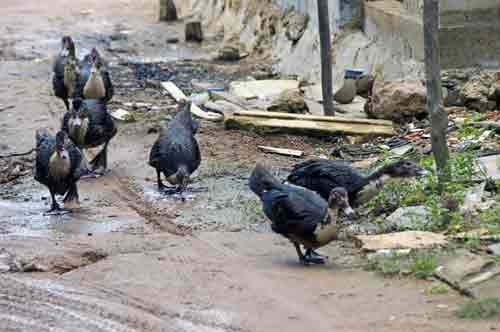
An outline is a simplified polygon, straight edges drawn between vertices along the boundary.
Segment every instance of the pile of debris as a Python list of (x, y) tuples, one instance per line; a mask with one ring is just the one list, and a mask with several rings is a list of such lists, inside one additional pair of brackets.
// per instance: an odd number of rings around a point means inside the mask
[(33, 161), (32, 157), (28, 156), (17, 158), (0, 158), (0, 184), (3, 184), (11, 182), (21, 177), (31, 174), (32, 165)]

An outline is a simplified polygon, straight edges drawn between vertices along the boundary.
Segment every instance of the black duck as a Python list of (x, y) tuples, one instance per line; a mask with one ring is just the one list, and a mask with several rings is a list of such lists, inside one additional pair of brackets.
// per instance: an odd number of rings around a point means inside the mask
[(52, 200), (51, 208), (47, 213), (55, 213), (70, 212), (61, 209), (56, 200), (54, 195), (65, 195), (64, 202), (65, 208), (79, 206), (78, 197), (77, 183), (81, 175), (80, 166), (82, 159), (82, 155), (79, 149), (68, 139), (63, 131), (59, 131), (54, 138), (46, 129), (39, 129), (36, 134), (36, 157), (33, 171), (35, 180), (43, 184), (49, 189)]
[(169, 189), (162, 183), (161, 176), (162, 172), (170, 184), (177, 186), (176, 192), (182, 192), (187, 186), (191, 174), (199, 167), (201, 160), (200, 150), (195, 135), (199, 127), (198, 122), (193, 119), (190, 111), (191, 105), (191, 101), (180, 104), (181, 111), (171, 120), (169, 124), (161, 129), (158, 138), (152, 147), (150, 152), (149, 165), (156, 169), (158, 189), (162, 191)]
[(307, 188), (320, 194), (324, 199), (328, 199), (332, 189), (338, 187), (342, 187), (346, 189), (349, 195), (349, 202), (351, 206), (355, 207), (365, 203), (375, 196), (383, 187), (384, 184), (387, 180), (400, 178), (399, 179), (423, 176), (426, 173), (424, 169), (412, 161), (404, 160), (395, 162), (384, 166), (367, 176), (363, 175), (355, 168), (345, 163), (326, 159), (313, 159), (295, 165), (287, 180), (293, 184)]
[(54, 63), (53, 68), (53, 77), (52, 81), (53, 85), (53, 89), (55, 96), (63, 100), (67, 110), (71, 109), (68, 100), (68, 99), (73, 97), (78, 83), (79, 71), (79, 63), (76, 57), (74, 42), (70, 36), (64, 36), (61, 41), (62, 45), (61, 50)]
[(73, 100), (72, 109), (64, 115), (62, 128), (79, 148), (94, 148), (103, 145), (102, 149), (90, 163), (90, 169), (86, 169), (88, 175), (104, 174), (107, 169), (107, 149), (110, 141), (118, 132), (112, 117), (108, 112), (104, 102), (94, 99), (87, 99), (83, 100), (78, 98)]
[[(249, 182), (250, 189), (261, 199), (264, 213), (272, 222), (271, 226), (273, 231), (289, 239), (294, 245), (300, 260), (303, 264), (316, 263), (323, 264), (326, 258), (315, 252), (316, 249), (325, 245), (336, 239), (338, 231), (337, 218), (338, 209), (342, 209), (346, 215), (350, 215), (354, 212), (349, 205), (347, 191), (343, 188), (334, 188), (326, 201), (316, 193), (305, 188), (281, 183), (274, 177), (261, 165), (257, 165), (251, 175)], [(305, 254), (301, 251), (300, 244), (306, 248)]]

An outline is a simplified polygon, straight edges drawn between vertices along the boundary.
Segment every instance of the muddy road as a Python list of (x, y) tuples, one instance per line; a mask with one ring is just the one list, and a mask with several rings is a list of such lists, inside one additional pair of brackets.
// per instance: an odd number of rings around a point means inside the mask
[[(326, 266), (305, 268), (297, 263), (293, 247), (286, 241), (270, 232), (256, 200), (247, 189), (247, 179), (251, 166), (258, 160), (273, 166), (276, 173), (284, 174), (294, 161), (287, 158), (260, 154), (255, 147), (263, 142), (305, 150), (308, 155), (320, 154), (329, 148), (328, 142), (289, 136), (260, 137), (249, 133), (227, 132), (218, 124), (203, 122), (199, 138), (204, 160), (194, 186), (207, 187), (209, 192), (193, 194), (186, 202), (156, 194), (154, 172), (146, 162), (159, 120), (170, 117), (175, 105), (154, 83), (155, 77), (142, 77), (137, 68), (154, 61), (169, 63), (186, 58), (196, 60), (206, 66), (210, 45), (167, 45), (166, 38), (182, 36), (182, 23), (168, 25), (156, 23), (156, 0), (105, 0), (55, 0), (50, 2), (2, 0), (0, 9), (0, 110), (0, 140), (0, 154), (27, 151), (33, 147), (35, 130), (41, 127), (58, 128), (64, 109), (62, 102), (53, 97), (50, 83), (51, 59), (58, 50), (61, 34), (72, 34), (80, 55), (96, 45), (110, 62), (117, 93), (109, 108), (116, 109), (130, 102), (151, 104), (136, 123), (119, 123), (119, 133), (110, 144), (110, 173), (97, 179), (85, 179), (80, 182), (81, 208), (72, 215), (47, 217), (42, 215), (50, 200), (48, 192), (28, 175), (0, 185), (0, 271), (10, 270), (0, 274), (0, 331), (276, 331), (280, 329), (291, 331), (481, 331), (496, 329), (496, 323), (456, 321), (452, 313), (464, 299), (455, 294), (428, 296), (423, 291), (429, 284), (411, 280), (385, 279), (362, 269), (362, 259), (351, 243), (336, 243), (323, 250), (331, 259)], [(209, 66), (201, 71), (194, 65), (176, 73), (175, 79), (190, 81), (201, 72), (219, 71), (221, 80), (247, 73), (232, 65), (225, 68)], [(30, 156), (18, 159), (22, 172), (29, 172)]]

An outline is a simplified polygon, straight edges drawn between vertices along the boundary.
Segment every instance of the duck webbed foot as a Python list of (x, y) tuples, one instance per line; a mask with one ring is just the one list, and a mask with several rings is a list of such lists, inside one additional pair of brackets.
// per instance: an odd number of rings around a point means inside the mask
[(325, 264), (328, 258), (328, 256), (325, 256), (318, 253), (312, 249), (307, 249), (305, 254), (305, 258), (311, 263), (316, 264)]
[(54, 199), (54, 202), (53, 202), (50, 210), (47, 211), (42, 215), (47, 216), (54, 216), (63, 215), (71, 213), (71, 211), (67, 209), (62, 209), (57, 202), (56, 203)]

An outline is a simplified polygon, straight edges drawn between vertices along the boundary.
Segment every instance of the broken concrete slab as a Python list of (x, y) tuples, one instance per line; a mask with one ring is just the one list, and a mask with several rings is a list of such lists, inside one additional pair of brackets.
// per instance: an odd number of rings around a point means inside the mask
[(493, 259), (472, 253), (464, 249), (460, 249), (452, 255), (448, 256), (445, 260), (436, 270), (435, 275), (442, 280), (463, 293), (476, 298), (493, 297), (500, 296), (500, 268)]
[(229, 114), (233, 113), (237, 111), (243, 111), (244, 109), (232, 103), (228, 102), (224, 100), (218, 100), (214, 102), (212, 101), (205, 102), (203, 106), (207, 109), (216, 112), (220, 112), (224, 114), (228, 113)]
[(284, 113), (260, 111), (241, 111), (225, 118), (225, 123), (226, 129), (239, 129), (255, 131), (264, 133), (269, 132), (287, 132), (308, 134), (315, 135), (329, 135), (341, 133), (352, 135), (379, 136), (391, 136), (395, 134), (391, 122), (377, 120), (361, 119), (349, 119), (338, 117), (334, 117), (307, 115)]
[(267, 99), (280, 94), (287, 90), (299, 90), (299, 81), (295, 80), (260, 80), (258, 81), (236, 81), (231, 83), (229, 92), (234, 95), (241, 98), (246, 99)]
[(392, 214), (386, 218), (386, 222), (384, 226), (389, 228), (393, 230), (403, 230), (420, 229), (424, 226), (428, 224), (430, 220), (428, 211), (425, 206), (414, 206), (410, 207), (405, 207), (399, 208)]
[(355, 243), (365, 251), (376, 251), (384, 249), (421, 249), (437, 247), (446, 245), (448, 243), (444, 235), (430, 232), (416, 231), (406, 231), (404, 232), (376, 235), (360, 235), (354, 237)]
[(479, 164), (485, 172), (487, 177), (492, 179), (493, 180), (500, 180), (500, 153), (499, 155), (495, 155), (482, 157), (477, 159), (477, 160)]

